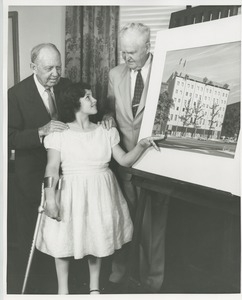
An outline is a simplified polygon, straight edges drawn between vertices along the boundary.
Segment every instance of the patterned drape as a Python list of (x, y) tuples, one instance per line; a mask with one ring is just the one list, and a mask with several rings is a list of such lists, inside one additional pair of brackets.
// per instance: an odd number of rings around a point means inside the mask
[(65, 51), (66, 55), (65, 60), (65, 76), (75, 82), (81, 81), (89, 83), (91, 85), (93, 94), (98, 100), (98, 105), (99, 111), (103, 110), (103, 104), (104, 100), (107, 95), (108, 79), (108, 74), (110, 69), (117, 65), (118, 61), (117, 41), (117, 37), (119, 22), (119, 6), (72, 6), (70, 7), (66, 7), (66, 24)]

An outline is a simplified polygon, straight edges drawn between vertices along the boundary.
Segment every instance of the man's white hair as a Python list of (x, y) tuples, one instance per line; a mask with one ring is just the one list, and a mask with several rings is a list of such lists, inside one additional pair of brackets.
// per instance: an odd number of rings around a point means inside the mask
[(135, 31), (141, 34), (144, 38), (146, 43), (150, 43), (150, 28), (148, 26), (141, 23), (127, 23), (120, 31), (120, 38), (124, 37), (127, 32)]

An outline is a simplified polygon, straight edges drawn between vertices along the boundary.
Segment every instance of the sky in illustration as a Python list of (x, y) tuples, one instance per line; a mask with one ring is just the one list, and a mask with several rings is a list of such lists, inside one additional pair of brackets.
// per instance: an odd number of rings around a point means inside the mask
[(241, 61), (240, 57), (241, 49), (241, 42), (232, 42), (234, 43), (229, 43), (188, 49), (171, 51), (167, 52), (162, 82), (166, 82), (172, 73), (176, 71), (202, 78), (207, 77), (209, 80), (222, 84), (228, 83), (230, 91), (229, 95), (228, 104), (234, 103), (240, 101), (241, 89), (240, 85), (241, 71)]

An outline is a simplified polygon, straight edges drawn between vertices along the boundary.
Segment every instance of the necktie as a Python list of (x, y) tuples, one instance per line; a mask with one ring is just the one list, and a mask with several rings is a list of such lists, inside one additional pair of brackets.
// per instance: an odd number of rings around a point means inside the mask
[(49, 112), (49, 113), (51, 117), (51, 119), (56, 120), (58, 119), (58, 114), (56, 105), (55, 100), (50, 89), (47, 89), (45, 90), (48, 96)]
[(144, 85), (141, 73), (141, 69), (137, 71), (136, 81), (135, 85), (134, 96), (132, 102), (132, 108), (133, 116), (135, 117), (140, 101), (142, 94), (144, 86)]

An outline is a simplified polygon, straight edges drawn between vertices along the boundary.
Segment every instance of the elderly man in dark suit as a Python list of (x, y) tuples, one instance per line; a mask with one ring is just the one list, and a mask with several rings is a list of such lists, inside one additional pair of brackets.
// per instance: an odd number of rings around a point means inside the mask
[[(61, 56), (59, 51), (54, 44), (47, 43), (38, 45), (31, 50), (31, 67), (33, 74), (8, 90), (8, 140), (10, 149), (15, 149), (15, 166), (16, 212), (18, 236), (19, 264), (19, 275), (22, 281), (23, 279), (33, 236), (41, 195), (41, 185), (43, 180), (47, 157), (45, 149), (42, 142), (45, 136), (54, 131), (62, 131), (69, 127), (60, 121), (62, 113), (61, 111), (60, 98), (61, 89), (69, 84), (69, 80), (61, 77)], [(33, 271), (30, 275), (38, 280), (41, 273), (39, 268), (35, 273), (33, 264)], [(42, 265), (43, 259), (39, 253), (37, 253), (38, 267)], [(28, 290), (30, 292), (37, 292), (36, 287)], [(38, 282), (40, 287), (42, 282)]]

